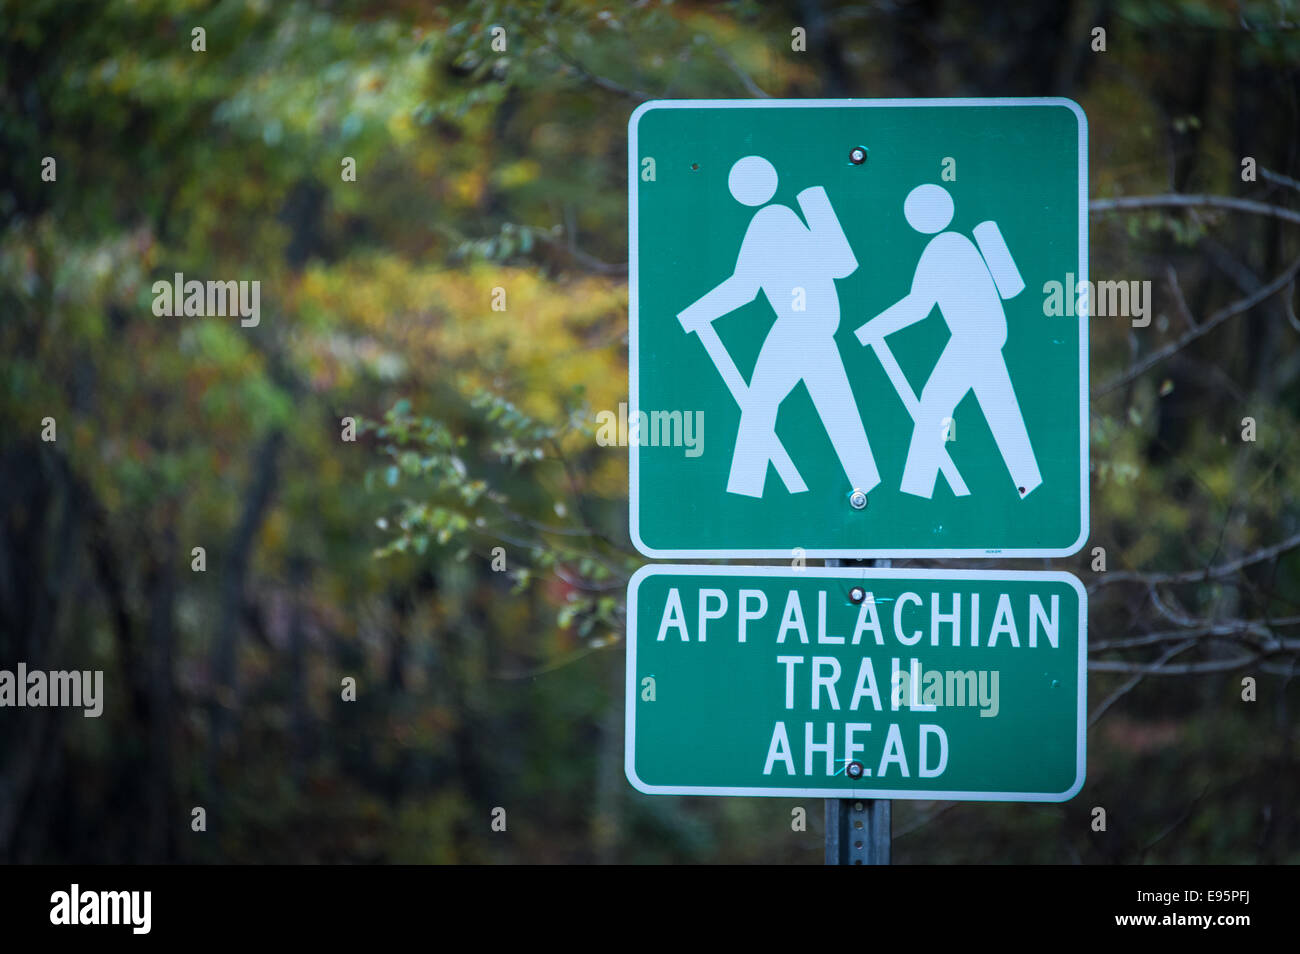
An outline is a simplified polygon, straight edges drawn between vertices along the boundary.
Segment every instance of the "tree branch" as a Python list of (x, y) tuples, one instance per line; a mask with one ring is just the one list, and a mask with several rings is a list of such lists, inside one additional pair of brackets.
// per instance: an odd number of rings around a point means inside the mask
[(1122, 582), (1138, 582), (1146, 584), (1201, 582), (1230, 576), (1247, 566), (1268, 560), (1300, 545), (1300, 532), (1272, 545), (1253, 552), (1235, 560), (1202, 569), (1176, 572), (1154, 572), (1120, 571), (1107, 574), (1092, 585), (1090, 591), (1110, 584)]
[(751, 96), (758, 98), (771, 98), (769, 94), (761, 88), (735, 60), (730, 55), (727, 51), (711, 40), (708, 43), (713, 51), (742, 83)]
[(1181, 288), (1177, 274), (1171, 263), (1166, 265), (1166, 278), (1174, 297), (1177, 310), (1190, 329), (1196, 329), (1198, 325), (1187, 304)]
[[(1165, 676), (1188, 675), (1222, 672), (1230, 672), (1259, 661), (1264, 657), (1262, 653), (1237, 656), (1227, 659), (1175, 665), (1168, 665), (1111, 661), (1089, 661), (1088, 666), (1089, 671), (1128, 673)], [(1179, 646), (1180, 651), (1186, 646)]]
[[(1235, 637), (1251, 635), (1258, 636), (1271, 636), (1268, 626), (1286, 626), (1300, 624), (1300, 617), (1284, 617), (1286, 618), (1245, 620), (1237, 619), (1218, 622), (1206, 622), (1199, 627), (1157, 631), (1138, 636), (1093, 643), (1088, 646), (1089, 653), (1094, 653), (1143, 647), (1177, 640), (1200, 639), (1205, 638), (1229, 640)], [(1290, 640), (1281, 640), (1283, 648), (1292, 648)]]
[[(1102, 702), (1089, 718), (1088, 723), (1089, 727), (1095, 724), (1116, 702), (1139, 684), (1148, 672), (1138, 669), (1133, 676)], [(1153, 665), (1159, 667), (1165, 664), (1172, 658), (1194, 645), (1194, 641), (1185, 641), (1167, 650)], [(1088, 669), (1094, 668), (1090, 661)]]
[(651, 94), (645, 91), (626, 86), (593, 73), (577, 60), (568, 54), (552, 39), (550, 43), (550, 47), (562, 61), (581, 77), (601, 89), (633, 100), (639, 103), (653, 98)]
[(1283, 185), (1296, 190), (1300, 192), (1300, 181), (1291, 178), (1281, 174), (1273, 172), (1260, 166), (1259, 173), (1266, 180), (1275, 184)]
[(1171, 193), (1170, 194), (1093, 199), (1089, 203), (1089, 212), (1102, 212), (1165, 207), (1194, 208), (1200, 207), (1217, 208), (1273, 217), (1300, 225), (1300, 212), (1257, 201), (1217, 195), (1187, 195)]
[[(1272, 281), (1247, 297), (1234, 302), (1217, 311), (1204, 321), (1186, 331), (1174, 341), (1158, 349), (1093, 391), (1094, 397), (1100, 397), (1124, 386), (1218, 326), (1228, 319), (1249, 310), (1291, 284), (1300, 268), (1300, 258)], [(1299, 213), (1296, 221), (1300, 221)]]

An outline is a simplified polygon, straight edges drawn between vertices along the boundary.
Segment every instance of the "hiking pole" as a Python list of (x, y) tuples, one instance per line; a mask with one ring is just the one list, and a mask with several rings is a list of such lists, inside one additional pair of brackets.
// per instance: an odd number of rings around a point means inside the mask
[[(749, 389), (710, 321), (704, 321), (691, 325), (679, 317), (684, 329), (689, 333), (693, 332), (697, 334), (731, 394), (743, 412), (749, 395)], [(788, 491), (792, 493), (804, 492), (808, 489), (784, 447), (773, 431), (769, 436), (764, 449)]]

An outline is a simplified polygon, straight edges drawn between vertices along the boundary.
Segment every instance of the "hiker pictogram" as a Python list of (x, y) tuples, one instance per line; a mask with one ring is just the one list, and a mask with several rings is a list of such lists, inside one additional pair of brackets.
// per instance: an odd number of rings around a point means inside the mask
[[(953, 199), (943, 187), (927, 183), (912, 190), (904, 203), (904, 215), (914, 230), (934, 235), (922, 253), (908, 296), (855, 331), (862, 344), (872, 346), (914, 421), (900, 488), (903, 492), (931, 499), (940, 470), (957, 496), (970, 493), (945, 449), (947, 424), (967, 392), (973, 392), (1019, 495), (1023, 498), (1043, 482), (1002, 351), (1007, 339), (1007, 321), (1001, 302), (1022, 292), (1025, 286), (995, 222), (985, 220), (974, 228), (975, 243), (957, 231), (946, 231), (954, 213)], [(925, 318), (937, 306), (951, 335), (917, 399), (890, 353), (885, 338)]]
[[(699, 337), (742, 411), (726, 491), (761, 498), (769, 462), (792, 494), (809, 490), (775, 431), (780, 404), (802, 380), (852, 488), (866, 493), (881, 479), (834, 335), (839, 327), (840, 305), (835, 282), (856, 272), (858, 263), (823, 186), (810, 187), (796, 195), (803, 219), (790, 207), (770, 202), (779, 184), (776, 169), (763, 157), (748, 156), (734, 163), (727, 181), (732, 195), (745, 205), (762, 206), (747, 225), (733, 274), (677, 316), (685, 330)], [(904, 204), (904, 217), (915, 231), (934, 235), (921, 254), (908, 295), (854, 332), (861, 343), (872, 348), (914, 424), (899, 489), (907, 494), (932, 499), (940, 472), (957, 497), (971, 494), (946, 447), (955, 409), (972, 390), (1019, 496), (1026, 496), (1043, 482), (1002, 351), (1008, 336), (1002, 299), (1015, 297), (1026, 287), (995, 222), (985, 220), (973, 229), (974, 241), (948, 227), (954, 215), (953, 199), (943, 187), (927, 183), (911, 190)], [(778, 316), (762, 345), (750, 382), (746, 383), (714, 328), (712, 322), (752, 301), (761, 290)], [(919, 395), (914, 392), (888, 344), (887, 337), (926, 318), (937, 307), (948, 327), (950, 336)]]
[[(823, 187), (808, 187), (796, 196), (804, 220), (789, 206), (768, 203), (777, 191), (778, 175), (772, 164), (760, 156), (748, 156), (734, 163), (727, 182), (734, 199), (748, 206), (762, 206), (748, 224), (732, 275), (677, 316), (686, 332), (696, 332), (740, 407), (741, 415), (727, 486), (728, 493), (762, 497), (769, 461), (792, 494), (809, 489), (774, 431), (780, 405), (800, 381), (804, 383), (851, 486), (865, 492), (879, 484), (880, 478), (834, 336), (841, 320), (836, 281), (852, 274), (859, 266)], [(711, 323), (753, 300), (761, 290), (778, 316), (763, 344), (749, 383), (745, 382)]]

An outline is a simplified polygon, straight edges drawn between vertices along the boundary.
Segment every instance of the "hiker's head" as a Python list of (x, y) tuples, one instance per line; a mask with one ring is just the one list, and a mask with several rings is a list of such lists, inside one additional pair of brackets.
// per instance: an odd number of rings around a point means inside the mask
[(745, 205), (754, 206), (762, 205), (771, 199), (775, 193), (778, 181), (776, 170), (769, 161), (759, 156), (747, 156), (737, 161), (730, 170), (728, 183), (732, 196)]
[(953, 200), (947, 191), (939, 185), (925, 184), (912, 189), (905, 200), (904, 211), (908, 223), (917, 231), (928, 234), (940, 232), (951, 222), (954, 211)]

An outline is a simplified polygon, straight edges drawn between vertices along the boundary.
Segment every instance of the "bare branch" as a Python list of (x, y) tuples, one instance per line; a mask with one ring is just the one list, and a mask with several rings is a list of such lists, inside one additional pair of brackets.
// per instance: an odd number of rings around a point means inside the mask
[(1195, 208), (1199, 207), (1218, 208), (1273, 217), (1300, 225), (1300, 212), (1257, 201), (1216, 195), (1187, 195), (1170, 193), (1159, 195), (1092, 199), (1089, 203), (1089, 212), (1101, 212), (1163, 207)]
[(709, 44), (714, 53), (726, 64), (735, 76), (739, 79), (751, 96), (759, 98), (771, 98), (769, 94), (761, 88), (735, 60), (730, 55), (727, 51), (711, 40)]
[(1300, 182), (1284, 175), (1276, 173), (1261, 167), (1259, 170), (1260, 174), (1265, 180), (1289, 187), (1300, 192)]
[[(1137, 671), (1132, 677), (1102, 702), (1089, 718), (1088, 725), (1092, 726), (1107, 712), (1112, 705), (1138, 685), (1148, 673), (1144, 671)], [(1158, 667), (1165, 664), (1170, 659), (1194, 645), (1194, 641), (1188, 640), (1167, 650), (1157, 661), (1154, 665)], [(1090, 662), (1089, 669), (1094, 668)]]
[(601, 89), (633, 100), (639, 103), (654, 98), (651, 94), (645, 91), (625, 86), (621, 84), (592, 72), (576, 59), (567, 53), (552, 39), (550, 47), (560, 59), (582, 78)]
[(1194, 627), (1197, 621), (1184, 613), (1176, 607), (1167, 605), (1165, 601), (1161, 599), (1157, 585), (1153, 584), (1148, 587), (1149, 595), (1154, 606), (1165, 618), (1178, 625), (1186, 627)]
[(1110, 584), (1122, 582), (1138, 582), (1146, 584), (1199, 582), (1231, 576), (1248, 565), (1266, 561), (1300, 545), (1300, 533), (1296, 533), (1280, 542), (1253, 552), (1235, 560), (1202, 569), (1177, 572), (1153, 572), (1121, 571), (1108, 573), (1089, 587), (1090, 591)]
[[(1217, 311), (1202, 323), (1186, 331), (1174, 341), (1151, 353), (1105, 384), (1093, 391), (1094, 396), (1102, 396), (1124, 386), (1218, 326), (1228, 319), (1249, 310), (1291, 284), (1300, 268), (1300, 258), (1272, 281), (1247, 297), (1234, 302)], [(1296, 219), (1300, 222), (1300, 213)]]
[(1176, 271), (1170, 263), (1166, 265), (1166, 277), (1175, 300), (1176, 307), (1180, 315), (1191, 329), (1196, 329), (1198, 326), (1188, 307), (1180, 285)]
[(600, 583), (584, 578), (576, 577), (568, 573), (561, 566), (557, 565), (553, 569), (554, 575), (563, 582), (578, 589), (591, 592), (602, 592), (625, 589), (627, 585), (626, 578), (606, 583)]
[(1143, 675), (1176, 676), (1223, 672), (1230, 672), (1259, 661), (1264, 657), (1262, 653), (1237, 656), (1227, 659), (1175, 665), (1162, 665), (1158, 663), (1133, 663), (1114, 661), (1090, 661), (1088, 665), (1089, 671), (1129, 673), (1139, 673)]
[(492, 673), (492, 678), (507, 681), (517, 681), (532, 678), (558, 670), (578, 661), (592, 654), (615, 644), (618, 640), (612, 639), (607, 641), (596, 641), (580, 648), (550, 662), (534, 668), (520, 671), (505, 671)]
[(1196, 808), (1205, 798), (1211, 789), (1208, 783), (1200, 793), (1175, 820), (1171, 823), (1157, 836), (1139, 849), (1138, 856), (1140, 860), (1144, 860), (1147, 853), (1186, 822)]
[[(571, 205), (566, 204), (564, 209), (565, 221), (564, 231), (566, 243), (563, 247), (575, 261), (587, 268), (598, 273), (624, 275), (628, 274), (628, 263), (609, 263), (599, 259), (578, 248), (576, 223)], [(551, 245), (560, 246), (558, 241), (550, 232), (541, 231), (533, 233), (539, 238)]]
[[(1210, 638), (1225, 640), (1249, 635), (1271, 637), (1270, 627), (1300, 625), (1300, 616), (1253, 619), (1237, 619), (1214, 622), (1207, 621), (1195, 628), (1155, 631), (1138, 636), (1099, 642), (1090, 642), (1088, 649), (1091, 654), (1115, 650), (1138, 648), (1178, 640)], [(1291, 641), (1283, 640), (1280, 645), (1289, 649)]]
[(611, 263), (601, 260), (578, 248), (572, 231), (566, 228), (567, 242), (562, 242), (546, 230), (537, 230), (532, 232), (534, 238), (547, 244), (561, 249), (569, 254), (577, 263), (589, 270), (600, 274), (619, 275), (626, 275), (628, 271), (628, 263)]

